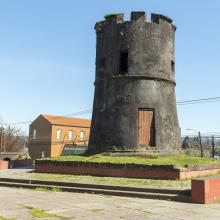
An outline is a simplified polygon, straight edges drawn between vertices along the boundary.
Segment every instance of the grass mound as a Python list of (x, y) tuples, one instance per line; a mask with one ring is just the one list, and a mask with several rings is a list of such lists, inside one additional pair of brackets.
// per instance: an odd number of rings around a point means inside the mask
[(160, 157), (150, 158), (146, 158), (135, 156), (104, 156), (100, 154), (96, 154), (98, 155), (88, 156), (62, 156), (51, 158), (45, 158), (40, 160), (62, 161), (70, 161), (89, 162), (104, 163), (119, 164), (123, 164), (154, 165), (172, 165), (176, 167), (183, 167), (199, 165), (213, 165), (220, 164), (220, 160), (213, 159), (209, 158), (202, 158), (198, 157), (182, 156), (184, 155), (178, 156)]

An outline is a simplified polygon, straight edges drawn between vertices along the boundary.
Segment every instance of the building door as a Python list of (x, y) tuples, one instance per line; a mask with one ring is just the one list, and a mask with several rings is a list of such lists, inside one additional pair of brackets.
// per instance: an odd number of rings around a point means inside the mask
[(139, 145), (155, 146), (155, 134), (154, 117), (154, 112), (153, 110), (143, 109), (139, 109), (138, 118), (138, 126), (139, 132), (138, 130), (139, 136)]

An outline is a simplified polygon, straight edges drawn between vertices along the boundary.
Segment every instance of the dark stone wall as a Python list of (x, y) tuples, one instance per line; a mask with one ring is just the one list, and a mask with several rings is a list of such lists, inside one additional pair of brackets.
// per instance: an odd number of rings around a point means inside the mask
[[(131, 21), (123, 21), (123, 14), (118, 14), (106, 16), (104, 21), (98, 22), (95, 27), (97, 35), (96, 56), (96, 69), (95, 90), (92, 121), (90, 139), (89, 145), (101, 150), (109, 146), (117, 146), (138, 147), (138, 109), (143, 108), (154, 109), (155, 117), (155, 138), (157, 148), (167, 150), (177, 149), (180, 144), (180, 132), (177, 115), (175, 93), (175, 57), (174, 50), (175, 32), (176, 28), (172, 23), (170, 18), (160, 15), (153, 14), (150, 22), (146, 22), (146, 14), (143, 12), (131, 12)], [(120, 72), (120, 51), (128, 51), (128, 73), (124, 75)]]

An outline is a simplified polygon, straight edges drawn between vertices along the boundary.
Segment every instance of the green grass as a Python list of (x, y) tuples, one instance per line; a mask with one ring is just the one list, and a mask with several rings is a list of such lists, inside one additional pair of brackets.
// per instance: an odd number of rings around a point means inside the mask
[(59, 188), (55, 187), (51, 188), (43, 187), (39, 187), (35, 188), (36, 191), (47, 192), (61, 192), (63, 191)]
[[(92, 156), (61, 156), (53, 158), (45, 158), (42, 160), (61, 161), (68, 161), (91, 162), (103, 163), (118, 164), (130, 164), (153, 165), (170, 165), (176, 167), (180, 167), (204, 165), (209, 165), (220, 164), (220, 160), (213, 159), (207, 158), (194, 157), (184, 156), (183, 155), (179, 156), (159, 157), (151, 158), (146, 158), (134, 156), (130, 157), (122, 156), (104, 156), (99, 154)], [(171, 180), (149, 179), (139, 179), (127, 178), (105, 177), (98, 177), (86, 175), (73, 175), (57, 174), (33, 173), (31, 177), (33, 179), (70, 182), (83, 183), (99, 184), (108, 185), (112, 185), (140, 187), (165, 188), (180, 189), (190, 189), (191, 180)]]
[(1, 216), (0, 215), (0, 220), (15, 220), (15, 218), (9, 218)]
[(37, 218), (58, 218), (62, 220), (69, 220), (72, 219), (68, 217), (64, 217), (62, 216), (56, 215), (49, 213), (46, 211), (35, 208), (34, 207), (25, 205), (24, 207), (28, 209), (30, 214), (31, 214), (32, 217)]
[(100, 212), (106, 210), (104, 209), (89, 209), (90, 211), (95, 212)]
[(58, 174), (36, 173), (32, 173), (30, 177), (32, 179), (44, 180), (53, 181), (69, 182), (76, 183), (84, 183), (95, 184), (112, 185), (125, 186), (136, 187), (140, 187), (163, 188), (184, 189), (190, 188), (191, 180), (171, 180), (149, 179), (140, 179), (128, 178), (106, 177), (100, 177), (85, 175), (76, 175)]
[(31, 217), (38, 218), (45, 218), (56, 217), (56, 216), (45, 211), (29, 206), (25, 206), (25, 209), (26, 207), (29, 211), (29, 213), (33, 216)]
[(192, 157), (180, 155), (182, 156), (157, 157), (153, 158), (146, 158), (134, 156), (131, 157), (127, 156), (105, 156), (98, 154), (97, 155), (91, 156), (62, 156), (51, 158), (45, 158), (42, 160), (61, 161), (70, 161), (91, 162), (103, 163), (120, 164), (131, 164), (152, 165), (172, 165), (176, 167), (184, 167), (192, 165), (205, 165), (220, 164), (220, 160), (219, 160), (208, 158)]

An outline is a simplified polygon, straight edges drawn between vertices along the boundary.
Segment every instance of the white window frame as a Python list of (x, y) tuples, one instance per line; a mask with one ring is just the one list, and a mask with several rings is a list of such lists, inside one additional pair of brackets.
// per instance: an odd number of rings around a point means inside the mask
[(59, 140), (61, 139), (62, 135), (62, 129), (58, 128), (56, 131), (56, 139)]
[(73, 130), (69, 130), (68, 133), (68, 140), (73, 140)]
[(80, 140), (84, 140), (85, 138), (85, 132), (84, 131), (80, 131)]
[(37, 129), (33, 129), (33, 139), (36, 139), (37, 135)]
[(45, 158), (46, 156), (46, 151), (42, 151), (41, 154), (41, 158)]

